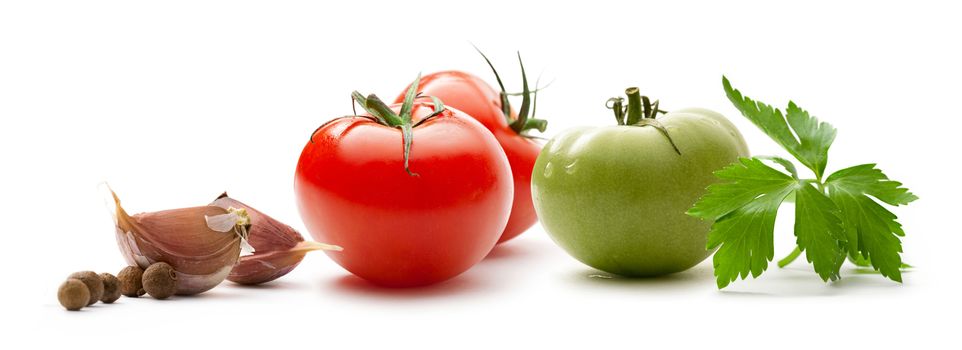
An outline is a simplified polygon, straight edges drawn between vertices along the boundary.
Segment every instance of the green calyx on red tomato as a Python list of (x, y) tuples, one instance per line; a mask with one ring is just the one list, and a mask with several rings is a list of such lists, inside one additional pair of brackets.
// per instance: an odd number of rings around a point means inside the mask
[(354, 99), (368, 113), (337, 118), (324, 124), (315, 131), (301, 153), (294, 176), (294, 188), (300, 215), (307, 229), (315, 240), (337, 244), (345, 250), (328, 256), (353, 274), (378, 285), (397, 287), (421, 286), (447, 280), (467, 270), (485, 257), (498, 241), (505, 227), (512, 207), (513, 181), (508, 159), (494, 136), (481, 124), (455, 108), (444, 107), (438, 98), (419, 100), (416, 80), (405, 93), (402, 102), (386, 105), (374, 95), (353, 94)]
[[(522, 103), (520, 109), (516, 118), (513, 118), (510, 103), (506, 89), (497, 71), (492, 63), (481, 50), (476, 47), (475, 48), (482, 56), (491, 69), (501, 90), (500, 95), (501, 109), (510, 129), (514, 131), (520, 135), (524, 135), (527, 130), (535, 129), (543, 133), (547, 127), (547, 121), (543, 119), (538, 119), (534, 118), (536, 107), (537, 90), (539, 89), (537, 81), (534, 93), (530, 90), (522, 60), (519, 51), (518, 54), (519, 64), (521, 69), (523, 89), (521, 93), (522, 99)], [(531, 106), (531, 117), (527, 115)]]
[[(510, 164), (514, 182), (514, 196), (509, 220), (498, 242), (504, 242), (518, 236), (537, 222), (537, 218), (531, 197), (531, 172), (542, 146), (540, 142), (526, 133), (533, 129), (544, 131), (547, 121), (533, 118), (536, 111), (539, 82), (536, 81), (534, 90), (529, 89), (523, 64), (521, 65), (522, 79), (521, 105), (518, 114), (512, 110), (508, 97), (520, 94), (506, 92), (500, 77), (489, 60), (482, 55), (494, 73), (500, 88), (500, 92), (480, 78), (472, 74), (461, 71), (442, 71), (424, 75), (417, 90), (426, 95), (436, 96), (447, 106), (458, 110), (478, 121), (494, 135), (503, 150)], [(395, 103), (402, 103), (409, 88), (395, 99)]]
[(399, 113), (396, 113), (375, 95), (371, 94), (365, 97), (360, 93), (356, 91), (352, 92), (352, 98), (355, 102), (360, 104), (363, 109), (370, 114), (370, 118), (382, 125), (393, 127), (400, 128), (402, 132), (404, 161), (404, 168), (407, 173), (412, 176), (417, 176), (417, 174), (410, 171), (409, 164), (410, 151), (413, 141), (413, 127), (414, 127), (436, 116), (445, 110), (445, 108), (441, 100), (435, 97), (431, 97), (434, 108), (434, 112), (432, 114), (412, 125), (412, 108), (416, 99), (420, 97), (417, 93), (417, 88), (421, 79), (420, 73), (405, 94)]

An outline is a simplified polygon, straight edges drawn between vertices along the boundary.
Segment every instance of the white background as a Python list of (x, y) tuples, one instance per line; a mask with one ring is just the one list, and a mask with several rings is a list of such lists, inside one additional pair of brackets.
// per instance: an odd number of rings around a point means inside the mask
[[(957, 219), (960, 71), (958, 9), (924, 2), (798, 2), (795, 6), (750, 2), (607, 3), (597, 0), (570, 5), (488, 1), (470, 3), (264, 2), (9, 1), (0, 5), (0, 162), (4, 280), (1, 342), (33, 348), (61, 345), (85, 348), (373, 348), (545, 348), (676, 348), (697, 346), (781, 349), (848, 346), (949, 348), (957, 345), (960, 283), (955, 253), (961, 242)], [(904, 260), (916, 265), (901, 285), (845, 267), (842, 281), (824, 285), (801, 259), (788, 269), (771, 268), (758, 280), (739, 281), (721, 292), (715, 288), (709, 263), (665, 278), (630, 280), (601, 278), (556, 247), (539, 226), (494, 251), (488, 259), (449, 283), (421, 289), (387, 290), (366, 285), (321, 254), (310, 255), (290, 276), (260, 288), (244, 288), (228, 283), (200, 296), (163, 301), (123, 298), (116, 303), (67, 313), (56, 303), (56, 289), (66, 274), (81, 269), (117, 272), (124, 266), (96, 185), (108, 180), (134, 212), (204, 204), (223, 190), (296, 227), (303, 228), (294, 204), (292, 178), (297, 158), (312, 129), (328, 119), (351, 113), (349, 91), (375, 92), (391, 99), (419, 72), (459, 68), (494, 81), (469, 41), (486, 50), (514, 91), (520, 88), (514, 52), (521, 49), (531, 76), (556, 81), (539, 99), (538, 116), (550, 119), (548, 137), (575, 125), (605, 125), (614, 122), (603, 102), (634, 84), (668, 109), (699, 106), (723, 112), (742, 130), (754, 153), (787, 155), (730, 107), (720, 87), (722, 73), (749, 96), (781, 106), (793, 100), (840, 130), (830, 156), (829, 170), (871, 161), (922, 197), (916, 204), (895, 210), (906, 229)], [(783, 213), (776, 234), (777, 256), (792, 249), (790, 213)]]

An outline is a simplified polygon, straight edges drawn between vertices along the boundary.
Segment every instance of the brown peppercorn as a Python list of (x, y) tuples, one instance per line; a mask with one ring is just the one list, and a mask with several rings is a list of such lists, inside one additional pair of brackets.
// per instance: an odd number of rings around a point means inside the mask
[(86, 306), (90, 298), (90, 294), (86, 284), (79, 279), (74, 278), (70, 278), (61, 284), (58, 290), (58, 299), (61, 305), (66, 309), (72, 311), (76, 311)]
[(143, 288), (148, 294), (157, 299), (165, 299), (173, 295), (177, 289), (177, 277), (173, 268), (167, 263), (159, 262), (151, 265), (144, 271), (143, 278)]
[(120, 285), (119, 291), (123, 295), (129, 297), (138, 297), (144, 295), (145, 291), (143, 288), (142, 279), (144, 270), (137, 266), (128, 266), (118, 273), (118, 278)]
[(119, 281), (117, 277), (109, 273), (101, 273), (100, 276), (103, 282), (104, 292), (100, 299), (104, 303), (112, 303), (118, 299), (119, 299), (120, 295)]
[(99, 275), (92, 271), (80, 271), (72, 274), (67, 278), (75, 278), (80, 280), (87, 286), (89, 293), (89, 298), (87, 306), (91, 305), (99, 301), (104, 291), (103, 281)]

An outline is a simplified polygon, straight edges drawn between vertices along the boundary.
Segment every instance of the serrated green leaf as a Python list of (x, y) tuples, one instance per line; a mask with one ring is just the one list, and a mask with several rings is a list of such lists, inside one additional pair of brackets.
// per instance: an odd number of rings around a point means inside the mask
[(733, 88), (727, 78), (723, 76), (723, 87), (729, 99), (742, 114), (807, 167), (813, 171), (819, 179), (823, 175), (827, 162), (827, 153), (836, 135), (836, 130), (829, 123), (821, 122), (790, 101), (786, 116), (778, 109), (764, 103), (753, 100), (745, 96), (738, 90)]
[(751, 158), (741, 158), (735, 163), (713, 173), (723, 182), (711, 185), (707, 189), (707, 193), (687, 213), (695, 217), (714, 221), (744, 206), (764, 194), (776, 192), (795, 183), (792, 177), (766, 165), (761, 159), (755, 157)]
[(733, 88), (727, 78), (723, 76), (723, 86), (727, 96), (736, 108), (748, 119), (780, 145), (790, 152), (794, 152), (800, 145), (793, 134), (780, 110), (761, 102), (757, 102), (741, 94), (739, 90)]
[(796, 168), (793, 163), (783, 158), (775, 156), (756, 156), (756, 158), (772, 161), (780, 165), (784, 168), (791, 174), (794, 179), (798, 180), (799, 176)]
[(790, 101), (786, 113), (786, 118), (788, 123), (798, 136), (799, 144), (797, 151), (800, 157), (799, 160), (810, 168), (815, 173), (817, 177), (821, 178), (826, 168), (828, 157), (828, 151), (834, 140), (837, 132), (836, 129), (829, 124), (824, 122), (820, 122), (806, 111), (798, 107), (795, 103)]
[(848, 256), (848, 260), (858, 267), (871, 267), (871, 262), (856, 252), (854, 255), (850, 255)]
[(872, 197), (891, 205), (905, 204), (918, 199), (898, 182), (889, 180), (874, 164), (864, 164), (840, 170), (832, 174), (827, 178), (825, 186), (832, 201), (840, 208), (848, 253), (869, 260), (874, 268), (886, 277), (901, 282), (901, 272), (899, 268), (903, 265), (900, 254), (902, 250), (900, 236), (904, 236), (904, 232), (897, 220), (897, 216), (876, 202)]
[(911, 193), (907, 188), (901, 187), (902, 183), (888, 179), (886, 175), (876, 168), (876, 164), (863, 164), (839, 170), (829, 176), (826, 180), (826, 185), (834, 187), (840, 187), (870, 195), (892, 206), (905, 205), (919, 198)]
[(709, 233), (707, 249), (718, 249), (713, 258), (714, 272), (718, 287), (723, 288), (740, 277), (744, 279), (749, 275), (757, 277), (767, 269), (768, 264), (774, 257), (773, 235), (775, 220), (779, 206), (786, 197), (795, 190), (797, 183), (792, 177), (768, 166), (756, 158), (741, 158), (738, 162), (715, 173), (724, 182), (710, 186), (708, 192), (687, 214), (694, 216), (715, 221)]
[(795, 205), (795, 223), (794, 228), (798, 247), (805, 252), (807, 261), (813, 264), (816, 272), (825, 281), (838, 279), (840, 268), (845, 259), (846, 254), (840, 242), (845, 240), (845, 235), (843, 230), (838, 207), (829, 198), (810, 183), (799, 183), (795, 191), (796, 198)]
[(767, 268), (769, 263), (774, 257), (773, 231), (778, 208), (785, 196), (793, 190), (792, 186), (787, 186), (777, 191), (763, 195), (715, 222), (709, 234), (708, 245), (709, 249), (719, 248), (713, 258), (714, 272), (718, 289), (723, 288), (740, 277), (745, 280), (750, 273), (753, 278), (761, 275)]

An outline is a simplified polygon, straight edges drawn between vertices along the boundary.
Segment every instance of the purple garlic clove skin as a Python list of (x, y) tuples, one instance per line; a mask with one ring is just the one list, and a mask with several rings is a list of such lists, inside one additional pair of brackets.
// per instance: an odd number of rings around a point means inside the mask
[(116, 229), (116, 237), (120, 250), (128, 264), (144, 269), (157, 262), (166, 262), (174, 268), (178, 281), (176, 294), (181, 295), (197, 294), (213, 288), (225, 279), (239, 259), (242, 241), (246, 236), (246, 229), (250, 217), (241, 209), (226, 209), (215, 206), (206, 206), (176, 209), (130, 215), (123, 209), (116, 194), (111, 190), (113, 209), (112, 213)]
[(241, 202), (231, 198), (225, 193), (210, 204), (223, 208), (243, 208), (250, 218), (247, 241), (254, 250), (252, 255), (242, 256), (237, 264), (226, 278), (233, 282), (246, 285), (254, 285), (268, 282), (284, 276), (295, 268), (302, 260), (307, 252), (318, 250), (329, 250), (340, 251), (342, 247), (315, 242), (305, 241), (300, 233), (291, 227), (278, 221), (267, 215)]
[(318, 250), (342, 250), (339, 246), (330, 245), (309, 241), (301, 241), (290, 249), (274, 251), (256, 250), (253, 255), (242, 256), (239, 262), (228, 275), (227, 279), (233, 282), (246, 285), (254, 285), (272, 281), (285, 275), (294, 269), (302, 260), (307, 252)]

